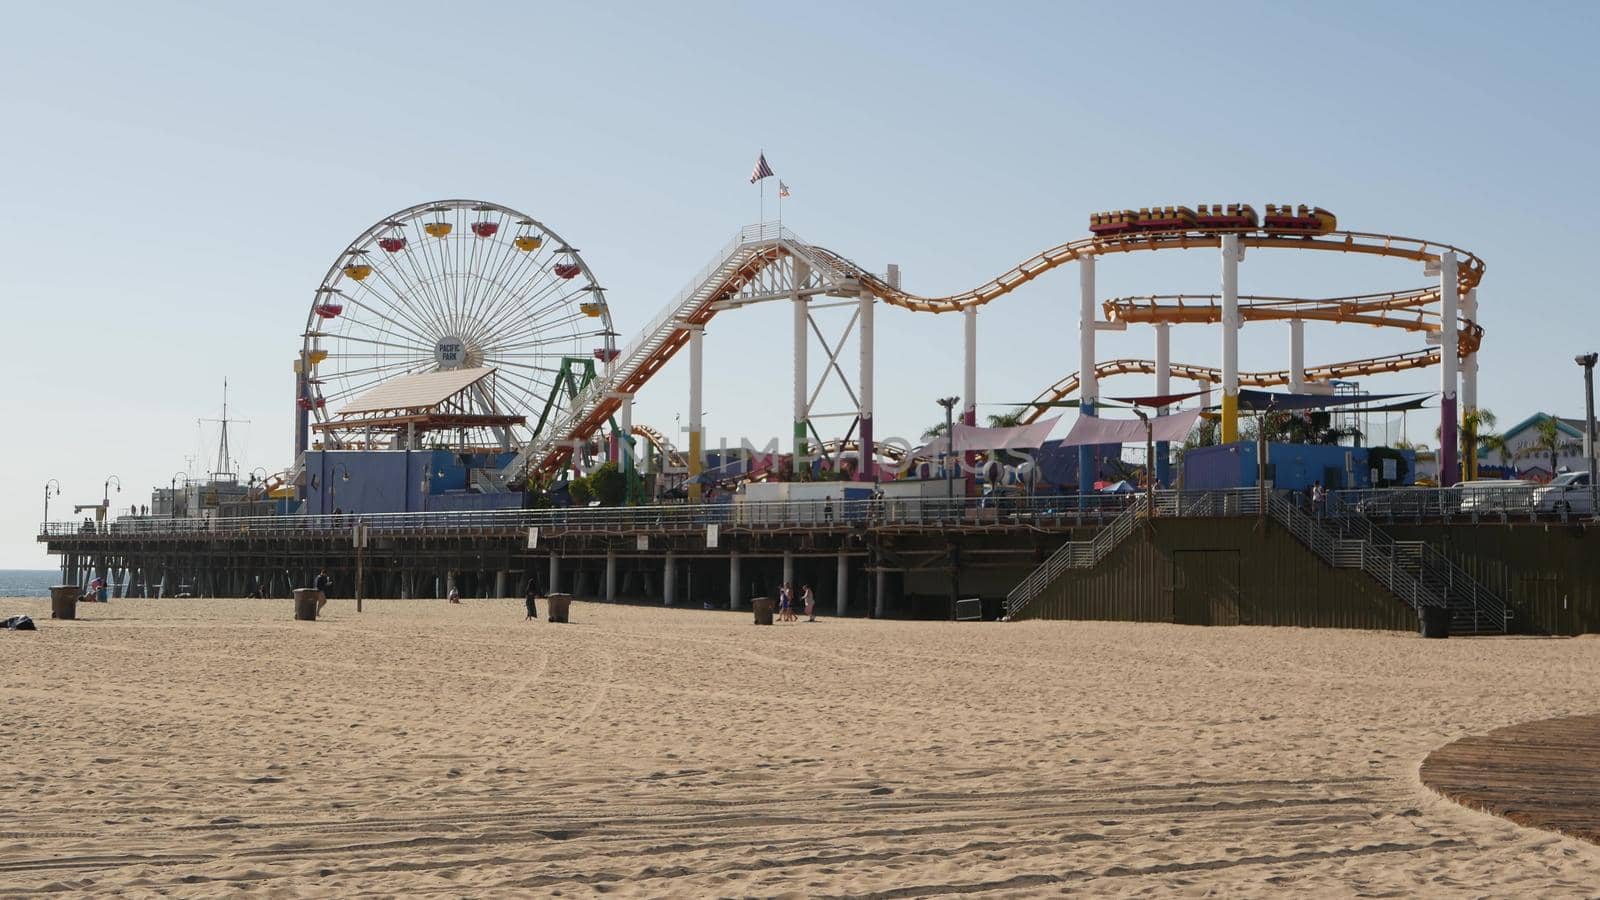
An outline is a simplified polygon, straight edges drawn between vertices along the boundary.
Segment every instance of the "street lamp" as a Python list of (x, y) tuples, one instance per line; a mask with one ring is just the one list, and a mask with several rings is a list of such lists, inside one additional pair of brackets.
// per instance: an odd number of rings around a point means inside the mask
[(953, 455), (954, 448), (953, 437), (953, 408), (959, 402), (959, 398), (954, 396), (937, 399), (937, 403), (945, 410), (945, 430), (946, 446), (942, 461), (944, 472), (947, 482), (947, 497), (953, 509), (954, 491), (954, 482), (951, 476), (949, 457)]
[[(330, 469), (329, 474), (332, 475), (334, 471), (343, 470), (339, 480), (347, 483), (350, 479), (350, 473), (347, 465), (342, 462), (336, 462)], [(329, 494), (330, 500), (336, 501), (337, 488), (336, 485), (329, 483)], [(335, 510), (339, 511), (336, 505)]]
[(49, 520), (48, 511), (49, 500), (52, 495), (52, 486), (54, 486), (54, 495), (60, 496), (60, 485), (58, 480), (54, 478), (50, 478), (44, 485), (44, 516), (43, 521), (48, 524)]
[(1593, 501), (1597, 491), (1596, 428), (1594, 409), (1594, 367), (1600, 359), (1600, 353), (1593, 352), (1575, 357), (1575, 361), (1584, 371), (1586, 403), (1585, 417), (1584, 452), (1588, 464), (1589, 484), (1591, 496), (1591, 515), (1600, 514), (1600, 510), (1596, 510)]
[(186, 472), (179, 473), (175, 473), (169, 481), (169, 493), (168, 497), (169, 509), (169, 518), (177, 518), (177, 502), (176, 486), (179, 480), (182, 480), (187, 489), (190, 479)]
[(115, 484), (118, 493), (120, 493), (122, 488), (119, 477), (115, 475), (109, 475), (105, 481), (103, 487), (102, 520), (103, 521), (109, 518), (109, 494), (111, 485)]

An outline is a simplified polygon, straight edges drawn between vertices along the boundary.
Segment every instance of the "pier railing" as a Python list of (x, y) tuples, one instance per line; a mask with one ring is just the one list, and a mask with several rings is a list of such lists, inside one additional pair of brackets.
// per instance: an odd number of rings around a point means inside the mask
[(1099, 526), (1113, 521), (1138, 495), (1097, 495), (1088, 497), (1054, 496), (983, 498), (889, 498), (865, 500), (758, 501), (696, 504), (515, 510), (192, 518), (124, 517), (108, 522), (49, 522), (40, 526), (41, 539), (103, 536), (169, 538), (318, 535), (344, 531), (362, 523), (370, 534), (507, 533), (534, 528), (560, 532), (585, 531), (598, 533), (705, 529), (709, 525), (757, 530), (804, 528), (1044, 526), (1053, 527)]

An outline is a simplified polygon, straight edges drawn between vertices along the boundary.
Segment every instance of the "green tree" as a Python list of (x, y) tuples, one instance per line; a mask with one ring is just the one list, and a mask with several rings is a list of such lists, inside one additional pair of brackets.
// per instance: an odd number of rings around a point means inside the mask
[[(1479, 447), (1498, 452), (1503, 465), (1505, 461), (1506, 445), (1503, 437), (1493, 431), (1497, 423), (1497, 416), (1490, 410), (1481, 408), (1466, 411), (1462, 414), (1458, 429), (1458, 440), (1462, 451), (1460, 463), (1463, 479), (1470, 480), (1477, 477), (1477, 456)], [(1435, 428), (1435, 438), (1442, 440), (1442, 428)]]
[(1026, 412), (1026, 407), (1020, 407), (1010, 412), (998, 414), (991, 414), (987, 416), (988, 426), (993, 428), (1008, 427), (1016, 427), (1022, 424), (1022, 419)]
[(615, 462), (606, 462), (589, 475), (586, 479), (591, 496), (599, 500), (602, 506), (618, 506), (625, 502), (627, 495), (627, 487), (625, 478)]
[(924, 430), (922, 434), (923, 440), (931, 440), (944, 434), (946, 429), (946, 423), (940, 422)]
[(1540, 449), (1548, 452), (1550, 460), (1550, 472), (1554, 475), (1558, 466), (1559, 453), (1565, 449), (1570, 449), (1574, 444), (1562, 432), (1559, 420), (1546, 414), (1536, 427), (1538, 438), (1537, 445)]

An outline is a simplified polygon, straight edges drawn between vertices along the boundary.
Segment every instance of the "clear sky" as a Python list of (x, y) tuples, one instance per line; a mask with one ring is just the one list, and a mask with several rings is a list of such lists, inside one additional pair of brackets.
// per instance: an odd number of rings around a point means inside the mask
[[(289, 464), (293, 360), (314, 287), (341, 248), (375, 220), (414, 203), (453, 196), (491, 199), (541, 218), (577, 245), (607, 291), (624, 343), (758, 210), (748, 175), (759, 147), (793, 191), (784, 224), (875, 269), (899, 262), (909, 290), (941, 294), (973, 286), (1039, 250), (1084, 234), (1091, 210), (1201, 202), (1309, 203), (1335, 210), (1343, 227), (1448, 241), (1485, 257), (1481, 402), (1508, 424), (1538, 409), (1580, 416), (1583, 396), (1573, 353), (1600, 347), (1589, 278), (1596, 234), (1596, 4), (1142, 4), (1135, 15), (1119, 4), (820, 3), (810, 4), (223, 4), (155, 3), (13, 5), (0, 32), (0, 309), (4, 309), (6, 438), (0, 448), (0, 567), (46, 566), (33, 540), (46, 478), (61, 479), (60, 504), (97, 502), (107, 475), (120, 476), (123, 508), (185, 469), (204, 474), (211, 436), (196, 421), (218, 414), (222, 378), (230, 379), (243, 470)], [(980, 313), (980, 411), (999, 411), (1076, 369), (1076, 275), (1067, 267)], [(708, 438), (789, 434), (789, 312), (775, 304), (717, 318), (707, 336)], [(961, 392), (959, 319), (887, 309), (879, 314), (878, 435), (915, 435), (941, 416), (933, 398)], [(1243, 292), (1321, 296), (1423, 285), (1420, 265), (1256, 251), (1241, 268)], [(1215, 252), (1108, 259), (1099, 269), (1101, 294), (1216, 291)], [(1308, 364), (1421, 347), (1414, 335), (1310, 326)], [(682, 358), (642, 391), (635, 419), (671, 431), (687, 396)], [(1287, 325), (1248, 325), (1241, 341), (1245, 369), (1287, 365)], [(1216, 365), (1219, 333), (1197, 326), (1174, 333), (1173, 359)], [(1102, 358), (1152, 354), (1149, 329), (1102, 336)], [(1435, 370), (1368, 380), (1373, 391), (1436, 386)], [(1149, 380), (1108, 381), (1108, 393), (1144, 391)], [(1432, 440), (1433, 423), (1412, 418), (1412, 437)]]

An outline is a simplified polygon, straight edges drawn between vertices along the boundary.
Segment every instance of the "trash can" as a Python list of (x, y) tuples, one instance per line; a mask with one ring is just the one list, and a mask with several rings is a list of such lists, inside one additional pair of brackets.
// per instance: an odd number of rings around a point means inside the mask
[(56, 619), (76, 620), (76, 606), (81, 593), (78, 585), (59, 585), (51, 587), (51, 618)]
[(548, 607), (547, 620), (552, 623), (568, 623), (570, 606), (573, 595), (565, 593), (552, 593), (545, 598)]
[(1424, 638), (1440, 639), (1449, 638), (1450, 612), (1447, 606), (1423, 606), (1421, 613), (1421, 633)]
[(751, 600), (751, 605), (754, 616), (754, 625), (773, 625), (774, 617), (774, 600), (769, 597), (758, 597)]
[(313, 588), (301, 588), (293, 590), (294, 604), (294, 619), (304, 621), (316, 621), (319, 607), (323, 597), (323, 592)]

